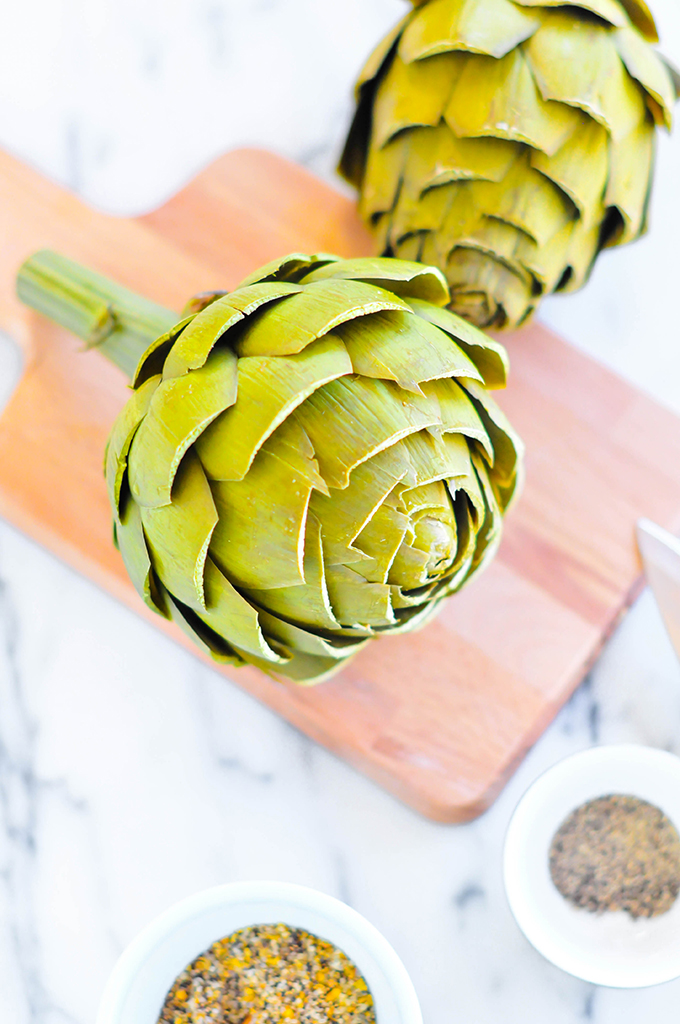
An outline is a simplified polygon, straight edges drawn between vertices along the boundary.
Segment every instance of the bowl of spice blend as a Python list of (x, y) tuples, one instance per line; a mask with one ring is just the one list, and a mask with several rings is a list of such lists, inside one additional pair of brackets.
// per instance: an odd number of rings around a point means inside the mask
[(620, 988), (646, 987), (680, 977), (680, 758), (661, 750), (635, 745), (614, 745), (593, 748), (560, 761), (535, 781), (518, 804), (507, 831), (504, 854), (504, 878), (507, 897), (515, 919), (529, 941), (552, 963), (569, 973), (594, 984)]
[(123, 952), (106, 986), (95, 1024), (342, 1024), (423, 1024), (414, 986), (395, 951), (373, 925), (347, 905), (323, 893), (297, 885), (275, 882), (240, 882), (204, 890), (180, 902), (149, 924)]

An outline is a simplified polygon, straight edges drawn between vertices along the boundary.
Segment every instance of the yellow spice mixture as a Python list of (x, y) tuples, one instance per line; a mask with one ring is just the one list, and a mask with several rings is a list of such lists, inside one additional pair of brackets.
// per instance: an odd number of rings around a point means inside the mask
[(376, 1019), (373, 1000), (365, 980), (353, 962), (337, 947), (304, 930), (279, 923), (243, 928), (216, 942), (189, 965), (176, 980), (166, 998), (158, 1024), (330, 1024), (375, 1024)]

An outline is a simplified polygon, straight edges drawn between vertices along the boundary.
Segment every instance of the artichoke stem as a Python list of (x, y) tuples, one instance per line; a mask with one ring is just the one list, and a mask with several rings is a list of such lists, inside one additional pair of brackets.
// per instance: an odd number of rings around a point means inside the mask
[(88, 348), (96, 347), (131, 378), (142, 355), (151, 342), (171, 328), (178, 320), (177, 314), (140, 296), (109, 279), (90, 270), (53, 251), (43, 250), (32, 255), (20, 268), (17, 277), (17, 294), (22, 302), (82, 338)]

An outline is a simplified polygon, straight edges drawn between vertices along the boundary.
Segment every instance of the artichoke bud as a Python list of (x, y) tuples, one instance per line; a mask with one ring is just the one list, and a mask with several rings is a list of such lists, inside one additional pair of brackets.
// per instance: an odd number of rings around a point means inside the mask
[[(207, 654), (233, 665), (251, 663), (276, 676), (308, 684), (328, 676), (375, 636), (417, 628), (492, 557), (500, 539), (501, 521), (521, 479), (522, 445), (489, 392), (505, 385), (507, 358), (503, 347), (448, 310), (449, 292), (440, 270), (414, 262), (295, 254), (262, 268), (230, 292), (207, 293), (188, 304), (180, 321), (167, 328), (168, 311), (153, 307), (143, 319), (130, 294), (118, 288), (118, 301), (127, 312), (103, 348), (111, 356), (129, 321), (128, 351), (140, 321), (167, 325), (145, 350), (133, 376), (133, 392), (113, 426), (106, 453), (105, 468), (116, 541), (135, 587), (151, 608), (176, 622)], [(52, 253), (34, 256), (20, 272), (19, 290), (24, 300), (67, 325), (87, 319), (73, 308), (74, 278), (81, 280), (83, 310), (106, 297), (110, 283)]]
[(671, 129), (674, 103), (680, 93), (680, 76), (650, 45), (659, 40), (653, 18), (643, 0), (413, 0), (414, 7), (371, 55), (357, 85), (358, 106), (339, 169), (360, 191), (360, 209), (384, 255), (424, 261), (441, 267), (451, 288), (451, 309), (480, 327), (514, 327), (526, 321), (546, 293), (576, 290), (584, 284), (601, 249), (634, 240), (645, 231), (654, 160), (655, 125)]

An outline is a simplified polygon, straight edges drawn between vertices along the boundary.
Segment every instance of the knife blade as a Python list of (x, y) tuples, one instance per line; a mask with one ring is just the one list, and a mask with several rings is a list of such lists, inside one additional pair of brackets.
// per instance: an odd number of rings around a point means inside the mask
[(637, 524), (637, 540), (644, 567), (647, 580), (656, 600), (666, 628), (676, 652), (680, 659), (680, 539), (649, 519), (641, 518)]

